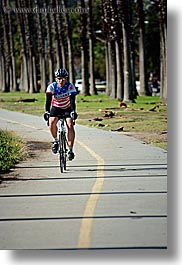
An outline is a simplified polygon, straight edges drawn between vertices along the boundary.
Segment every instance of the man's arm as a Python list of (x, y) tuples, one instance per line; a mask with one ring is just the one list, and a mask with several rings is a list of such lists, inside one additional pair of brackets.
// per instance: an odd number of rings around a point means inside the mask
[(46, 102), (45, 106), (46, 112), (49, 112), (50, 114), (50, 109), (52, 98), (52, 93), (46, 93)]
[(76, 107), (75, 98), (75, 94), (71, 94), (73, 95), (70, 95), (70, 99), (71, 109), (75, 111), (76, 111)]
[(70, 102), (72, 111), (76, 111), (76, 102), (75, 104), (76, 99), (77, 91), (75, 87), (71, 82), (69, 86), (70, 98)]

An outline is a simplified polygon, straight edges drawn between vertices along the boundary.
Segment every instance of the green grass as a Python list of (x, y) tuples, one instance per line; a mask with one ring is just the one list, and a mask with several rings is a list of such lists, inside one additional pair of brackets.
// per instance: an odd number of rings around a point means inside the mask
[(11, 132), (0, 130), (0, 173), (3, 173), (9, 171), (9, 169), (13, 167), (16, 163), (23, 159), (25, 154), (26, 154), (26, 147), (25, 145), (19, 137), (13, 132)]
[[(138, 138), (148, 143), (162, 148), (167, 149), (167, 138), (164, 132), (167, 132), (167, 106), (160, 104), (160, 100), (159, 96), (153, 97), (148, 96), (144, 97), (137, 96), (136, 103), (127, 103), (127, 108), (119, 106), (119, 102), (111, 98), (104, 94), (89, 96), (83, 96), (79, 94), (77, 97), (77, 108), (78, 116), (77, 123), (92, 127), (96, 127), (105, 130), (118, 130), (122, 128), (122, 132)], [(0, 93), (0, 108), (3, 108), (35, 115), (42, 116), (45, 110), (45, 93), (28, 94), (21, 92), (10, 92), (6, 93)], [(35, 99), (35, 102), (22, 102), (21, 99)], [(115, 114), (112, 118), (104, 117), (111, 112)], [(96, 121), (99, 117), (103, 121)], [(155, 106), (156, 108), (152, 111)]]
[[(0, 96), (0, 107), (6, 109), (14, 111), (22, 112), (35, 115), (42, 115), (42, 113), (44, 113), (45, 98), (45, 94), (44, 93), (40, 93), (30, 94), (23, 92), (12, 92), (2, 93), (1, 91)], [(24, 100), (31, 99), (35, 99), (35, 101), (33, 102), (22, 102), (22, 98)]]

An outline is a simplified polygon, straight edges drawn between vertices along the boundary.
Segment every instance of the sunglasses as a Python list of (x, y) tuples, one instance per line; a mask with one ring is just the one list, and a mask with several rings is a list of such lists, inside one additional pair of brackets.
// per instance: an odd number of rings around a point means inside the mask
[(67, 78), (57, 77), (58, 81), (59, 80), (65, 81), (66, 79)]

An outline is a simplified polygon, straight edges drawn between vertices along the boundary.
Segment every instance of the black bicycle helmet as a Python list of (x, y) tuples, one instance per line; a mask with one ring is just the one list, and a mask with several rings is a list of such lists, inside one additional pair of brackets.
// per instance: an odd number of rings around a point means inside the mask
[(68, 73), (66, 69), (57, 69), (55, 72), (55, 77), (68, 77)]

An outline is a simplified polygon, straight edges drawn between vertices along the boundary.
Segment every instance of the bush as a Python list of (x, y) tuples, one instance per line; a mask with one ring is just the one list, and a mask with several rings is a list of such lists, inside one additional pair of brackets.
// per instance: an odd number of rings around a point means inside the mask
[(0, 172), (2, 173), (6, 172), (15, 165), (18, 161), (22, 160), (23, 156), (25, 153), (25, 146), (21, 140), (18, 136), (11, 132), (5, 131), (0, 130)]

